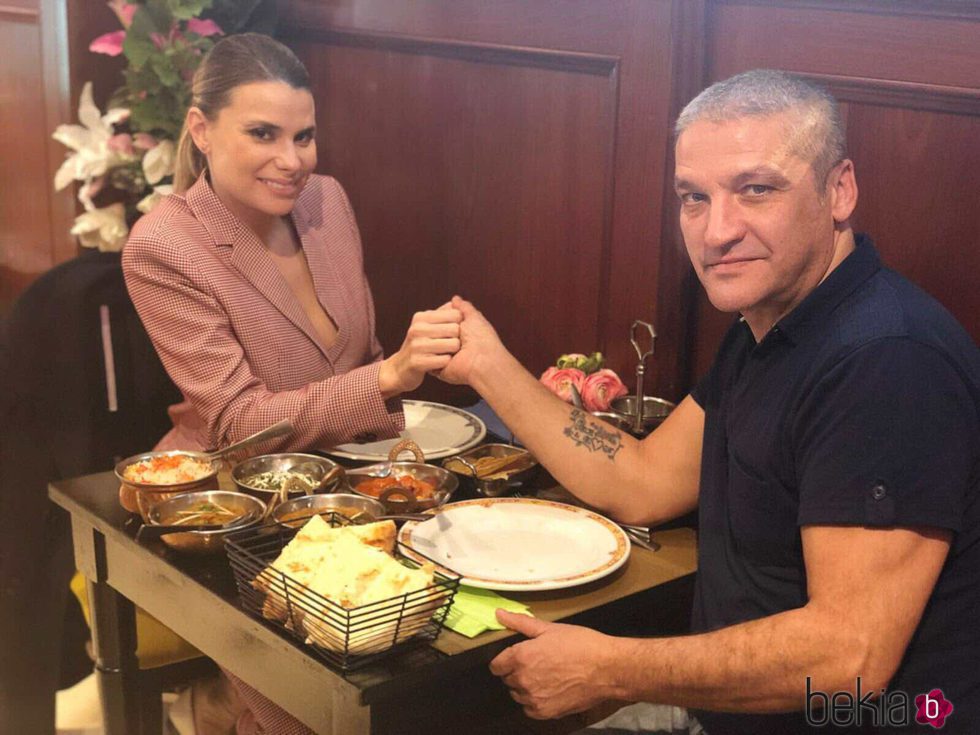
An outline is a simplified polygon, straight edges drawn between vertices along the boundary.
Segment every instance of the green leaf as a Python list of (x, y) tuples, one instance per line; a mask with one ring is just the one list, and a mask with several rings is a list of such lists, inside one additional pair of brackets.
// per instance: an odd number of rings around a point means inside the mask
[(183, 84), (183, 80), (174, 66), (170, 58), (165, 55), (156, 55), (149, 58), (151, 66), (163, 85), (170, 87)]
[(123, 44), (123, 51), (132, 68), (139, 70), (157, 50), (152, 42), (139, 37), (132, 33), (127, 33), (126, 37)]
[(203, 10), (211, 6), (212, 0), (167, 0), (168, 9), (175, 18), (182, 20), (199, 17)]

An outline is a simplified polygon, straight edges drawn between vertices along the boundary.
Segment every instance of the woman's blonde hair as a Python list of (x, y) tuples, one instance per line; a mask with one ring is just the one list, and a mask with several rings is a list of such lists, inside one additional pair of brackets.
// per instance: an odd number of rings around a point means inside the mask
[[(208, 120), (214, 120), (222, 109), (229, 104), (232, 91), (241, 85), (266, 81), (282, 81), (297, 89), (310, 89), (309, 75), (303, 64), (289, 48), (268, 36), (254, 33), (246, 33), (227, 37), (218, 42), (203, 58), (192, 79), (191, 106), (199, 108)], [(176, 193), (183, 193), (197, 180), (206, 167), (206, 158), (196, 146), (188, 130), (186, 116), (177, 147), (173, 186)]]

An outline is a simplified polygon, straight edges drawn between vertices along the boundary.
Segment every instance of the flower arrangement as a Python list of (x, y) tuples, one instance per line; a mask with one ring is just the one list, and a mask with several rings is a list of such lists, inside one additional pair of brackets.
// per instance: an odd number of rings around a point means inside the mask
[(601, 353), (595, 352), (588, 356), (577, 353), (563, 355), (541, 375), (540, 382), (560, 398), (569, 403), (573, 402), (573, 386), (579, 392), (585, 409), (589, 411), (608, 411), (612, 400), (627, 393), (627, 389), (615, 372), (603, 367), (604, 359)]
[(190, 82), (201, 58), (224, 32), (214, 19), (200, 17), (216, 4), (215, 12), (234, 27), (240, 27), (263, 0), (144, 0), (140, 2), (110, 0), (109, 5), (123, 28), (94, 38), (88, 50), (111, 56), (125, 55), (124, 83), (112, 96), (104, 115), (94, 103), (91, 82), (84, 84), (79, 101), (78, 124), (59, 125), (52, 136), (72, 151), (56, 173), (54, 187), (58, 191), (78, 180), (78, 198), (84, 210), (75, 220), (70, 231), (83, 246), (118, 252), (126, 241), (131, 223), (142, 213), (148, 212), (171, 190), (177, 139), (190, 98)]

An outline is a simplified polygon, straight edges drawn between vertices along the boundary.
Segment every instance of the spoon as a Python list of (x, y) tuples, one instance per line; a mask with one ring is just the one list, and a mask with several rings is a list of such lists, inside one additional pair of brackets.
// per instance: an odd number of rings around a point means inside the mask
[(138, 529), (136, 536), (137, 540), (156, 539), (171, 533), (232, 530), (250, 520), (253, 516), (246, 514), (224, 524), (206, 524), (184, 525), (179, 524), (143, 525)]
[(213, 461), (224, 457), (234, 452), (257, 443), (289, 434), (293, 432), (293, 424), (288, 420), (283, 420), (246, 438), (215, 451), (207, 454), (208, 458)]

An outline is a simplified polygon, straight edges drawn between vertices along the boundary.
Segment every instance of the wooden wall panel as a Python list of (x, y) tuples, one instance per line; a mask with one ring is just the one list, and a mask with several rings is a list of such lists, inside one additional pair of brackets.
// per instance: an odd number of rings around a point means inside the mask
[[(849, 152), (855, 163), (860, 194), (853, 225), (873, 236), (884, 261), (936, 296), (980, 341), (980, 209), (976, 205), (976, 193), (980, 188), (980, 51), (980, 6), (975, 3), (901, 2), (766, 2), (719, 0), (708, 4), (705, 25), (706, 84), (742, 71), (762, 67), (781, 68), (803, 74), (827, 86), (842, 103), (848, 129)], [(704, 372), (731, 317), (713, 310), (701, 291), (698, 297), (696, 336), (692, 343), (692, 378)]]
[(316, 76), (314, 95), (321, 101), (318, 123), (324, 166), (347, 187), (360, 222), (379, 313), (379, 336), (386, 345), (397, 347), (413, 308), (435, 307), (460, 291), (491, 315), (506, 341), (517, 342), (527, 335), (523, 357), (534, 365), (544, 365), (570, 345), (597, 345), (599, 336), (594, 319), (584, 324), (577, 316), (597, 311), (607, 223), (606, 200), (611, 174), (615, 87), (609, 78), (614, 64), (604, 64), (593, 73), (534, 66), (532, 58), (502, 65), (428, 55), (424, 49), (395, 50), (308, 44), (299, 47)]
[(52, 266), (50, 209), (52, 197), (50, 179), (45, 178), (49, 169), (48, 144), (43, 132), (47, 124), (45, 99), (36, 92), (44, 87), (44, 70), (38, 2), (22, 1), (0, 5), (0, 48), (4, 49), (0, 73), (0, 130), (4, 131), (0, 139), (0, 229), (0, 313), (4, 312), (15, 296), (37, 275)]
[[(629, 325), (635, 317), (657, 322), (658, 294), (668, 305), (658, 287), (661, 256), (662, 203), (671, 97), (671, 2), (634, 1), (553, 3), (450, 1), (398, 3), (372, 0), (334, 3), (292, 2), (281, 5), (281, 35), (309, 63), (315, 81), (320, 120), (321, 170), (335, 174), (348, 189), (363, 231), (368, 270), (378, 303), (379, 332), (387, 350), (396, 349), (412, 310), (434, 306), (455, 290), (472, 298), (499, 328), (509, 346), (532, 371), (540, 371), (561, 352), (603, 350), (620, 373), (630, 376), (636, 360), (628, 341)], [(652, 366), (648, 390), (678, 382), (671, 360)], [(674, 356), (684, 352), (671, 332), (657, 347)]]

